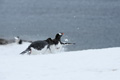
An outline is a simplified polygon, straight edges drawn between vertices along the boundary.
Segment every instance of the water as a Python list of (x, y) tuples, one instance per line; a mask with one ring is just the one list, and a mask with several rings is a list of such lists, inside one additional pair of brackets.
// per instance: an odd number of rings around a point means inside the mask
[(54, 38), (55, 34), (58, 32), (63, 32), (66, 34), (62, 37), (62, 41), (64, 41), (64, 39), (68, 39), (70, 43), (71, 42), (75, 42), (77, 44), (75, 45), (70, 45), (68, 46), (68, 50), (73, 50), (94, 49), (98, 48), (115, 47), (119, 47), (120, 45), (120, 14), (120, 1), (118, 0), (0, 0), (0, 38), (12, 38), (15, 36), (19, 36), (23, 39), (36, 40), (41, 40), (50, 37)]

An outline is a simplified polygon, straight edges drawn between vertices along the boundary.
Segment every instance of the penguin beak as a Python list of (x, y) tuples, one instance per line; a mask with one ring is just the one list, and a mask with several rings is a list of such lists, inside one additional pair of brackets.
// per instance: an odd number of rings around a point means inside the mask
[(64, 33), (60, 33), (63, 35), (64, 35)]

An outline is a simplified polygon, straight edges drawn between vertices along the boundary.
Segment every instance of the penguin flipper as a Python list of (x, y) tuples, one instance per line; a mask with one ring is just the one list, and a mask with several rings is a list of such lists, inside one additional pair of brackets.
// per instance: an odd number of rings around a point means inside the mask
[(65, 43), (61, 42), (61, 44), (66, 45), (71, 45), (69, 44), (75, 45), (77, 43)]

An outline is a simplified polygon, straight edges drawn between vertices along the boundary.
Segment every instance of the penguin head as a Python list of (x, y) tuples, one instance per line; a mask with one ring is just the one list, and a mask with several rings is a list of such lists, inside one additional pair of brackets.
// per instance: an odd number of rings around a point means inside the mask
[(60, 32), (56, 34), (55, 39), (60, 40), (60, 38), (65, 34), (61, 32)]
[(60, 32), (57, 34), (60, 36), (64, 35), (64, 33)]
[(22, 44), (22, 41), (19, 37), (18, 35), (17, 37), (13, 37), (15, 38), (15, 42), (18, 44)]

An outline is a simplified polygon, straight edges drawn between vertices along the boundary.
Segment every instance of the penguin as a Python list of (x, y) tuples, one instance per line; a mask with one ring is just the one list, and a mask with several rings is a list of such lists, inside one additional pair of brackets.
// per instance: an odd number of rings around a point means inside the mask
[(49, 46), (53, 44), (53, 42), (51, 38), (49, 38), (45, 40), (41, 40), (40, 42), (40, 40), (32, 42), (25, 51), (24, 51), (19, 54), (26, 54), (24, 53), (31, 54), (44, 54), (47, 50), (48, 49), (51, 47)]
[(19, 38), (19, 36), (15, 37), (14, 38), (16, 43), (18, 44), (22, 44), (23, 43), (22, 39)]
[(52, 53), (61, 52), (62, 48), (63, 50), (63, 45), (70, 44), (75, 44), (73, 43), (64, 43), (61, 41), (61, 37), (65, 34), (61, 32), (60, 32), (58, 33), (57, 33), (54, 39), (49, 38), (45, 40), (40, 41), (40, 40), (32, 42), (28, 47), (27, 49), (20, 53), (21, 54), (26, 54), (24, 53), (31, 54), (35, 54), (33, 53), (37, 54), (35, 53), (39, 54), (41, 53), (42, 54), (43, 54), (47, 52)]

